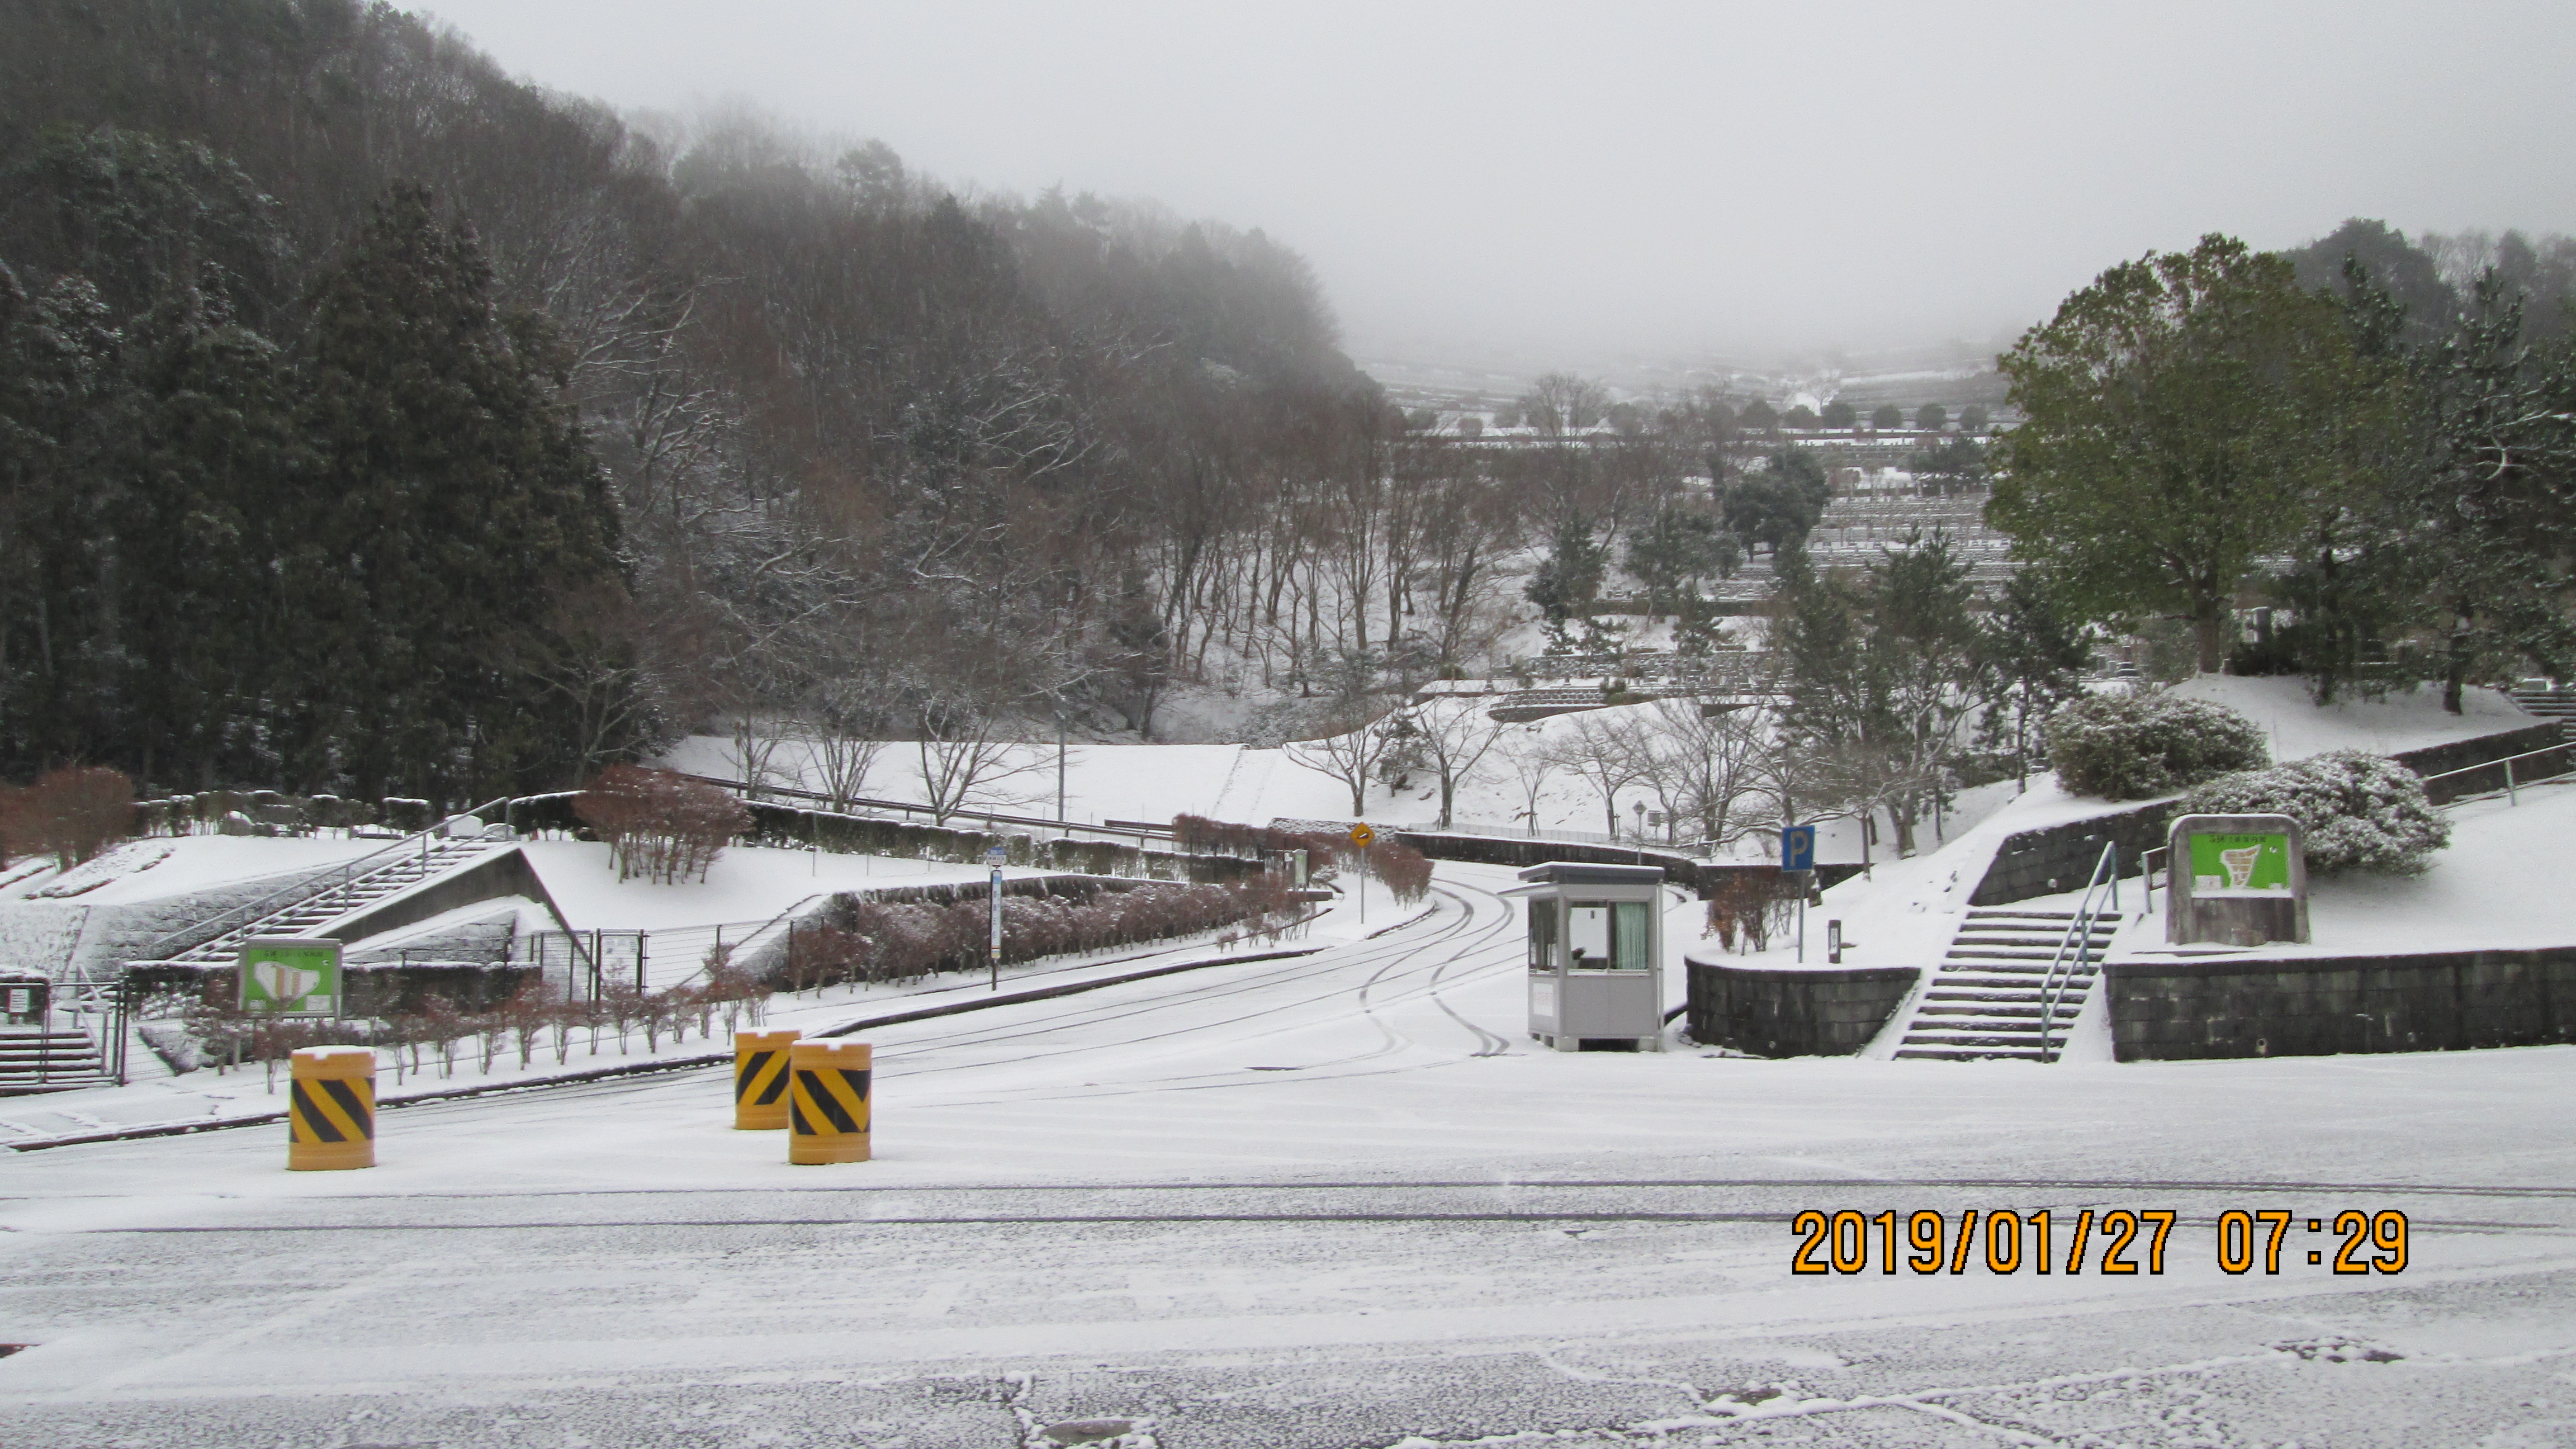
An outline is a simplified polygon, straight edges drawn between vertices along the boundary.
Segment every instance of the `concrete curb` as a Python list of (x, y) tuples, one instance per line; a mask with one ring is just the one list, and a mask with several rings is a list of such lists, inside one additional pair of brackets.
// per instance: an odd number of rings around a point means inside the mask
[[(879, 1027), (949, 1016), (994, 1007), (1061, 997), (1193, 970), (1307, 956), (1328, 949), (1321, 945), (1174, 963), (1121, 974), (992, 995), (846, 1022), (811, 1033), (816, 1038), (842, 1037)], [(592, 1082), (727, 1065), (734, 1060), (730, 1052), (705, 1054), (522, 1078), (507, 1082), (406, 1094), (378, 1099), (377, 1111)], [(113, 1131), (0, 1144), (17, 1153), (72, 1146), (177, 1136), (279, 1123), (288, 1115), (281, 1111), (211, 1121), (153, 1125)]]

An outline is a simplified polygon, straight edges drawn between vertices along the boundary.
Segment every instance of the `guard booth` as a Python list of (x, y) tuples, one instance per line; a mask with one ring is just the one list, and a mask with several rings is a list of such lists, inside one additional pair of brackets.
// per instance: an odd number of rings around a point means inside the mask
[(1503, 893), (1527, 900), (1530, 1035), (1555, 1050), (1661, 1050), (1663, 1026), (1661, 895), (1664, 873), (1661, 867), (1552, 862), (1521, 870), (1524, 885)]

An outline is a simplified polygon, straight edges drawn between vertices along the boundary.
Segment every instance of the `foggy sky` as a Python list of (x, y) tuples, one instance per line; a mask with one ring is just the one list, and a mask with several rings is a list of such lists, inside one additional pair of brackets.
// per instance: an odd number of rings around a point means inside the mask
[(1048, 186), (1158, 199), (1181, 213), (1263, 228), (1313, 261), (1355, 356), (1439, 362), (1487, 354), (1589, 367), (1620, 357), (1767, 356), (2007, 338), (2112, 262), (2223, 229), (2262, 247), (2300, 244), (2359, 214), (2417, 230), (2576, 230), (2576, 6), (2327, 4), (1929, 6), (1805, 5), (997, 4), (627, 0), (438, 0), (429, 6), (521, 77), (632, 109), (744, 100), (802, 128), (885, 139), (913, 168), (954, 184), (1031, 194)]

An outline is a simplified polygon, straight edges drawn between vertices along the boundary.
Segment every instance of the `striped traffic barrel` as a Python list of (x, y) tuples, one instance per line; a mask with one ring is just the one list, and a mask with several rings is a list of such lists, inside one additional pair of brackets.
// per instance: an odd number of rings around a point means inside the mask
[(801, 1034), (793, 1030), (741, 1031), (735, 1032), (734, 1125), (738, 1130), (783, 1130), (789, 1126), (788, 1089), (789, 1048)]
[(289, 1170), (335, 1170), (374, 1167), (375, 1054), (365, 1046), (328, 1046), (294, 1050), (290, 1067), (290, 1127)]
[(789, 1159), (790, 1164), (822, 1164), (866, 1161), (869, 1157), (871, 1047), (865, 1043), (799, 1040), (790, 1047), (791, 1070)]

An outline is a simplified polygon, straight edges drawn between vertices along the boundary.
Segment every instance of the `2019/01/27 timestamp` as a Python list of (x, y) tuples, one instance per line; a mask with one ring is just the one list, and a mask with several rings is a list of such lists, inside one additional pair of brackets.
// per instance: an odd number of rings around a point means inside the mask
[[(2086, 1209), (2073, 1212), (1962, 1209), (1956, 1217), (1928, 1208), (1909, 1212), (1807, 1209), (1794, 1215), (1790, 1228), (1800, 1239), (1791, 1257), (1791, 1272), (1804, 1275), (1913, 1272), (1920, 1275), (1963, 1274), (1978, 1265), (1990, 1273), (2162, 1275), (2179, 1213), (2172, 1209)], [(2337, 1274), (2397, 1274), (2408, 1261), (2408, 1220), (2400, 1211), (2343, 1210), (2328, 1218), (2280, 1210), (2227, 1210), (2210, 1220), (2218, 1268), (2229, 1274), (2280, 1274), (2286, 1262), (2328, 1267)], [(2316, 1236), (2313, 1249), (2295, 1246), (2294, 1232)]]

